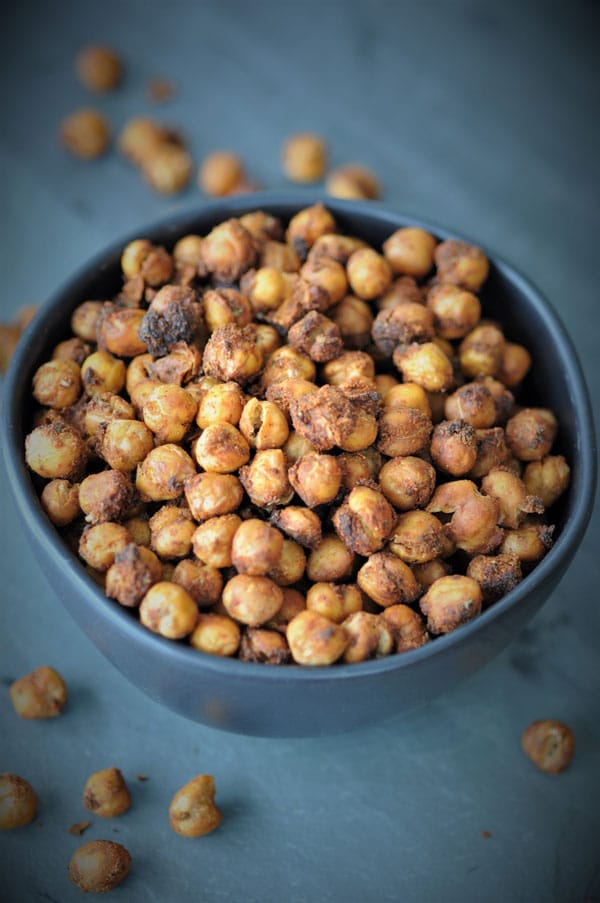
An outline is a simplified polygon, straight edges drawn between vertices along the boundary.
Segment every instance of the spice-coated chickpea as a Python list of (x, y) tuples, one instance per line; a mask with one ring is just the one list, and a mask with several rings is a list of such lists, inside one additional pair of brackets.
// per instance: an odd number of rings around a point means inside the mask
[(359, 349), (366, 346), (370, 339), (370, 335), (373, 322), (373, 315), (369, 306), (365, 301), (352, 295), (347, 295), (333, 307), (329, 309), (328, 314), (331, 319), (338, 327), (345, 346), (351, 349), (355, 348)]
[(130, 473), (142, 462), (154, 447), (153, 434), (147, 426), (139, 421), (130, 419), (121, 419), (108, 422), (103, 432), (100, 451), (102, 456), (112, 469)]
[(176, 499), (183, 494), (185, 481), (196, 474), (196, 468), (192, 459), (180, 446), (169, 443), (158, 447), (152, 450), (138, 467), (136, 477), (136, 487), (143, 501), (164, 501)]
[(418, 583), (423, 587), (427, 588), (436, 580), (452, 573), (452, 568), (447, 563), (440, 559), (434, 559), (420, 564), (414, 564), (411, 568)]
[(42, 364), (37, 370), (33, 378), (33, 396), (40, 404), (56, 409), (61, 409), (75, 404), (81, 393), (81, 374), (80, 367), (75, 361), (67, 360), (53, 360)]
[(299, 271), (301, 264), (300, 258), (296, 250), (291, 245), (275, 240), (265, 241), (261, 251), (259, 263), (262, 268), (267, 267), (275, 269), (282, 273), (295, 273)]
[(216, 225), (204, 239), (202, 245), (202, 257), (207, 270), (218, 279), (226, 282), (238, 280), (243, 273), (255, 264), (257, 253), (252, 236), (239, 220), (233, 218)]
[(192, 395), (183, 388), (170, 384), (160, 384), (149, 393), (143, 406), (142, 413), (144, 422), (161, 443), (172, 443), (181, 441), (188, 431), (196, 416), (198, 406)]
[(524, 346), (506, 341), (503, 350), (501, 365), (497, 375), (499, 380), (505, 385), (511, 387), (518, 386), (526, 376), (531, 366), (532, 361), (531, 356)]
[(10, 830), (28, 825), (32, 822), (35, 817), (37, 808), (37, 796), (31, 784), (23, 778), (13, 773), (1, 773), (0, 778), (0, 830)]
[(288, 293), (288, 285), (282, 273), (274, 267), (262, 267), (255, 270), (249, 270), (242, 277), (240, 283), (240, 289), (248, 299), (254, 312), (259, 313), (275, 310), (284, 300)]
[(399, 511), (409, 511), (416, 508), (424, 507), (429, 501), (435, 487), (436, 476), (434, 468), (427, 462), (417, 457), (406, 456), (393, 458), (385, 463), (379, 472), (379, 484), (384, 495)]
[(403, 302), (393, 307), (380, 310), (374, 320), (371, 332), (373, 340), (381, 353), (386, 356), (391, 356), (398, 345), (408, 345), (414, 342), (419, 343), (434, 341), (434, 326), (432, 312), (421, 303), (411, 302)]
[(190, 554), (192, 543), (192, 537), (196, 528), (189, 509), (170, 504), (162, 506), (150, 519), (149, 524), (151, 535), (151, 549), (162, 559), (169, 559), (182, 558)]
[(397, 604), (385, 608), (380, 616), (391, 632), (394, 639), (396, 652), (401, 653), (421, 647), (429, 641), (429, 635), (422, 618), (416, 611), (404, 604)]
[(312, 453), (316, 451), (314, 445), (293, 429), (289, 435), (288, 439), (282, 448), (289, 463), (294, 464), (304, 455)]
[(480, 588), (476, 581), (469, 577), (458, 575), (450, 575), (441, 578), (433, 583), (419, 602), (421, 610), (427, 618), (427, 626), (429, 631), (434, 634), (447, 634), (481, 613), (482, 596)]
[(510, 454), (506, 441), (504, 431), (500, 426), (483, 430), (476, 430), (477, 456), (475, 464), (469, 473), (470, 479), (478, 479), (484, 476), (494, 468), (506, 464)]
[(311, 248), (307, 260), (316, 261), (326, 258), (331, 259), (345, 266), (352, 253), (360, 248), (367, 247), (366, 243), (357, 237), (332, 233), (328, 233), (316, 239)]
[(203, 359), (204, 370), (207, 375), (226, 381), (234, 380), (243, 385), (256, 377), (264, 365), (262, 353), (256, 344), (256, 333), (253, 326), (239, 327), (233, 323), (216, 330), (212, 333), (204, 350)]
[(91, 353), (91, 344), (76, 336), (71, 338), (58, 343), (55, 347), (52, 354), (52, 360), (66, 360), (75, 361), (80, 367), (83, 362)]
[(522, 573), (519, 559), (515, 555), (500, 554), (492, 556), (480, 555), (476, 556), (470, 561), (465, 575), (477, 581), (481, 589), (483, 601), (488, 604), (492, 603), (505, 595), (515, 587), (522, 579)]
[(172, 829), (181, 836), (188, 837), (196, 837), (204, 835), (216, 829), (221, 822), (222, 817), (220, 811), (214, 802), (215, 790), (214, 778), (209, 775), (198, 775), (177, 791), (172, 800), (169, 807), (169, 818)]
[(445, 339), (461, 339), (477, 326), (481, 316), (481, 304), (476, 295), (455, 285), (443, 283), (432, 286), (427, 295), (427, 305), (433, 315), (436, 332), (441, 337)]
[(529, 495), (525, 484), (518, 476), (501, 468), (491, 470), (483, 479), (481, 485), (481, 492), (497, 499), (500, 509), (500, 524), (506, 527), (513, 528), (519, 527), (527, 515), (532, 513), (543, 514), (544, 506), (539, 498)]
[(231, 474), (202, 473), (192, 476), (185, 484), (185, 493), (187, 502), (194, 517), (199, 522), (220, 515), (229, 514), (237, 509), (242, 502), (243, 492), (239, 479)]
[(338, 387), (343, 385), (353, 378), (360, 378), (373, 381), (375, 376), (375, 365), (372, 357), (365, 352), (357, 351), (345, 351), (335, 359), (328, 362), (324, 365), (322, 372), (324, 381), (331, 385)]
[(40, 476), (49, 479), (64, 479), (73, 481), (80, 477), (87, 462), (88, 455), (87, 448), (81, 436), (76, 430), (64, 423), (58, 421), (37, 427), (26, 437), (25, 444), (26, 462), (30, 469)]
[(126, 370), (124, 362), (105, 351), (96, 351), (85, 360), (81, 367), (81, 377), (86, 394), (93, 397), (106, 393), (117, 394), (124, 388), (126, 376)]
[(107, 470), (99, 473), (91, 474), (82, 481), (79, 487), (79, 503), (88, 523), (96, 524), (108, 521), (121, 521), (126, 515), (131, 505), (133, 498), (133, 486), (128, 476), (119, 471)]
[(300, 276), (307, 282), (323, 289), (328, 295), (327, 307), (331, 307), (341, 301), (348, 292), (348, 280), (344, 266), (332, 259), (324, 257), (316, 260), (308, 259), (300, 269)]
[(386, 409), (394, 409), (400, 407), (416, 408), (422, 411), (425, 415), (431, 419), (432, 414), (430, 405), (427, 394), (421, 386), (414, 383), (407, 382), (399, 384), (393, 385), (384, 397), (384, 405)]
[(570, 467), (562, 455), (549, 455), (539, 460), (528, 463), (524, 471), (523, 479), (528, 492), (532, 495), (539, 497), (546, 508), (551, 507), (560, 497), (568, 487), (570, 478)]
[(431, 418), (417, 408), (399, 406), (392, 409), (385, 409), (382, 413), (379, 420), (379, 437), (377, 443), (378, 450), (384, 454), (393, 457), (411, 455), (419, 451), (427, 444), (432, 428)]
[(392, 269), (387, 259), (370, 248), (363, 248), (356, 251), (351, 255), (347, 263), (347, 275), (353, 294), (365, 300), (372, 300), (380, 296), (388, 289), (392, 279)]
[(240, 480), (245, 490), (254, 504), (259, 506), (268, 507), (287, 504), (291, 499), (294, 491), (289, 481), (288, 474), (288, 464), (286, 456), (281, 449), (266, 449), (257, 452), (249, 465), (240, 468), (239, 475)]
[(424, 300), (423, 291), (412, 276), (403, 275), (395, 279), (390, 285), (388, 289), (376, 302), (378, 310), (382, 310), (395, 307), (403, 303), (410, 302), (423, 304)]
[(225, 609), (230, 616), (241, 623), (253, 626), (260, 626), (275, 616), (283, 601), (283, 594), (281, 588), (270, 578), (263, 576), (253, 576), (246, 574), (238, 574), (229, 580), (223, 591), (222, 600)]
[(250, 303), (246, 297), (235, 289), (221, 288), (213, 290), (209, 288), (204, 294), (202, 300), (205, 321), (207, 329), (211, 333), (221, 327), (231, 324), (242, 326), (248, 325), (252, 319), (252, 309)]
[(530, 760), (542, 771), (548, 774), (557, 774), (563, 771), (570, 763), (573, 757), (575, 749), (575, 737), (572, 730), (565, 723), (552, 719), (534, 721), (524, 731), (521, 740), (523, 750)]
[(301, 611), (306, 610), (306, 604), (304, 595), (297, 590), (289, 587), (282, 587), (283, 598), (283, 602), (280, 608), (274, 617), (267, 622), (264, 626), (285, 634), (289, 622)]
[(308, 507), (313, 507), (330, 502), (336, 497), (341, 487), (342, 471), (335, 457), (330, 455), (314, 454), (309, 454), (300, 458), (289, 471), (289, 479), (292, 486)]
[(206, 613), (200, 613), (197, 624), (190, 636), (190, 643), (196, 650), (204, 653), (226, 657), (235, 655), (239, 648), (241, 639), (241, 632), (238, 623), (226, 615), (210, 612)]
[(272, 523), (288, 536), (302, 545), (311, 548), (315, 548), (321, 540), (321, 520), (315, 512), (307, 508), (296, 506), (288, 506), (281, 509), (276, 509), (271, 516)]
[(105, 393), (88, 400), (85, 406), (83, 422), (85, 433), (89, 438), (101, 440), (110, 423), (117, 420), (132, 420), (135, 415), (133, 407), (125, 399), (118, 395), (110, 393)]
[(278, 448), (284, 445), (289, 435), (289, 429), (286, 417), (278, 405), (270, 401), (263, 401), (252, 397), (245, 405), (239, 421), (239, 429), (251, 447), (258, 449)]
[(514, 412), (514, 396), (506, 386), (497, 379), (491, 376), (487, 376), (481, 380), (482, 384), (486, 387), (492, 396), (496, 409), (496, 425), (504, 425), (508, 419)]
[(189, 183), (192, 175), (193, 165), (192, 158), (183, 147), (176, 143), (170, 142), (165, 142), (157, 145), (146, 153), (142, 161), (142, 170), (147, 183), (156, 191), (161, 194), (168, 195), (176, 194), (183, 190)]
[(240, 660), (274, 665), (287, 664), (292, 657), (285, 637), (275, 629), (253, 628), (247, 628), (242, 636), (239, 656)]
[(381, 606), (385, 607), (401, 603), (408, 604), (414, 601), (419, 595), (421, 591), (419, 586), (410, 567), (396, 555), (389, 552), (379, 552), (370, 556), (358, 572), (357, 579), (358, 584), (362, 591)]
[(531, 521), (526, 520), (522, 526), (514, 530), (507, 530), (499, 547), (499, 553), (514, 555), (524, 564), (532, 564), (542, 559), (552, 546), (554, 527)]
[(288, 332), (288, 340), (291, 345), (308, 355), (314, 362), (328, 362), (342, 354), (343, 346), (342, 339), (338, 328), (334, 322), (316, 311), (310, 311), (307, 315), (293, 325)]
[(552, 411), (542, 408), (524, 408), (511, 418), (506, 425), (506, 437), (509, 447), (516, 458), (522, 461), (538, 461), (547, 456), (550, 451), (558, 430), (558, 422)]
[(416, 383), (428, 392), (444, 392), (452, 386), (454, 378), (452, 364), (438, 346), (431, 342), (427, 342), (420, 344), (412, 344), (406, 348), (400, 347), (393, 353), (394, 362), (402, 374), (405, 382)]
[(283, 237), (283, 223), (278, 217), (261, 210), (255, 210), (240, 217), (240, 221), (244, 227), (248, 230), (255, 240), (258, 246), (262, 247), (268, 240), (281, 241)]
[(343, 505), (333, 515), (333, 525), (338, 535), (350, 550), (362, 555), (369, 555), (381, 549), (393, 530), (396, 522), (395, 512), (381, 492), (368, 486), (358, 486), (351, 491)]
[(56, 717), (62, 712), (67, 700), (67, 686), (60, 674), (53, 668), (46, 666), (39, 666), (33, 672), (22, 677), (13, 682), (9, 688), (9, 695), (15, 711), (20, 717), (28, 719), (41, 719)]
[(330, 173), (326, 182), (326, 190), (329, 195), (344, 199), (371, 200), (379, 197), (381, 190), (379, 183), (372, 171), (364, 165), (356, 164), (347, 164), (337, 168)]
[(283, 536), (278, 530), (265, 522), (255, 518), (251, 518), (242, 522), (233, 538), (232, 547), (232, 562), (238, 572), (253, 575), (266, 575), (278, 563), (283, 547)]
[(433, 255), (437, 240), (428, 231), (415, 227), (405, 227), (397, 230), (382, 244), (383, 252), (395, 274), (404, 274), (420, 278), (425, 277), (431, 270), (434, 262)]
[(481, 382), (470, 382), (460, 387), (453, 393), (447, 397), (445, 404), (445, 415), (447, 420), (452, 421), (462, 420), (470, 424), (476, 429), (485, 429), (493, 426), (496, 420), (496, 407), (492, 396), (488, 388)]
[(198, 184), (202, 191), (213, 197), (222, 197), (233, 193), (244, 179), (244, 171), (242, 161), (236, 153), (230, 151), (222, 150), (210, 153), (202, 161), (198, 174)]
[(283, 168), (288, 178), (295, 182), (308, 183), (319, 181), (324, 175), (327, 163), (327, 149), (326, 142), (319, 136), (313, 133), (300, 133), (289, 136), (283, 147)]
[(242, 522), (240, 516), (233, 514), (227, 514), (207, 519), (195, 530), (192, 541), (195, 556), (206, 565), (216, 568), (231, 567), (233, 563), (232, 554), (233, 539)]
[(267, 361), (274, 351), (278, 348), (282, 346), (282, 340), (274, 326), (264, 323), (260, 323), (256, 325), (256, 344), (262, 354), (264, 361)]
[(100, 93), (110, 92), (116, 88), (122, 79), (123, 71), (123, 65), (117, 53), (109, 46), (91, 45), (83, 48), (78, 54), (76, 61), (76, 68), (79, 79), (85, 87), (92, 91)]
[(144, 317), (145, 311), (137, 308), (116, 308), (105, 313), (99, 318), (97, 329), (97, 337), (99, 348), (121, 357), (133, 357), (146, 352), (146, 345), (139, 337), (138, 330)]
[(46, 484), (41, 494), (40, 499), (43, 509), (52, 522), (59, 527), (65, 526), (77, 518), (81, 512), (79, 501), (79, 485), (63, 479), (55, 479)]
[(293, 540), (284, 538), (281, 553), (275, 566), (269, 571), (269, 575), (280, 587), (289, 586), (298, 582), (303, 578), (306, 567), (306, 555), (301, 545)]
[(409, 564), (419, 564), (437, 557), (442, 552), (443, 544), (442, 540), (443, 530), (441, 522), (435, 517), (427, 512), (419, 510), (414, 510), (401, 515), (398, 520), (396, 527), (391, 537), (389, 546), (390, 551)]
[(294, 379), (301, 379), (308, 382), (314, 381), (316, 376), (316, 368), (314, 362), (305, 354), (290, 345), (284, 345), (274, 351), (267, 362), (262, 376), (261, 385), (266, 390), (278, 383)]
[(349, 643), (343, 655), (343, 662), (352, 663), (376, 658), (380, 658), (390, 654), (394, 648), (394, 636), (384, 621), (379, 615), (363, 611), (358, 611), (351, 614), (342, 622), (342, 626), (349, 638)]
[(502, 542), (503, 532), (498, 526), (500, 518), (500, 509), (496, 499), (481, 494), (474, 483), (468, 480), (456, 480), (438, 486), (427, 508), (428, 512), (452, 514), (452, 518), (446, 526), (446, 534), (458, 548), (470, 554), (485, 554), (494, 550)]
[(330, 233), (334, 233), (337, 229), (334, 217), (320, 202), (300, 211), (290, 219), (286, 233), (286, 240), (302, 257), (320, 236)]
[(165, 581), (160, 581), (152, 586), (145, 595), (140, 606), (140, 620), (143, 625), (152, 631), (170, 639), (181, 639), (192, 632), (198, 619), (198, 607), (190, 595), (182, 587), (177, 584)]
[(247, 441), (240, 431), (230, 423), (224, 422), (217, 422), (206, 428), (194, 445), (194, 453), (197, 463), (206, 471), (220, 473), (229, 473), (236, 470), (247, 462), (250, 456), (250, 449)]
[(307, 564), (307, 577), (313, 582), (336, 582), (350, 577), (354, 568), (355, 554), (334, 534), (326, 534), (310, 553)]
[(103, 893), (111, 891), (125, 880), (129, 872), (131, 864), (131, 856), (125, 847), (112, 841), (104, 840), (94, 840), (83, 844), (74, 852), (69, 863), (69, 879), (81, 890), (87, 893)]
[(184, 559), (177, 564), (171, 577), (172, 581), (183, 587), (195, 601), (199, 608), (210, 607), (219, 601), (223, 586), (223, 579), (220, 571), (214, 567), (192, 559)]
[(150, 546), (151, 535), (147, 517), (142, 515), (138, 516), (136, 515), (125, 520), (124, 524), (131, 534), (136, 545)]
[(487, 322), (477, 326), (466, 335), (459, 347), (459, 361), (461, 370), (465, 376), (473, 379), (479, 376), (494, 377), (498, 374), (501, 366), (504, 351), (505, 341), (502, 331), (494, 324)]
[(116, 599), (124, 607), (138, 607), (149, 588), (163, 578), (163, 567), (156, 555), (148, 547), (131, 542), (116, 554), (114, 561), (107, 573), (105, 590), (107, 597)]
[(76, 111), (64, 119), (61, 124), (59, 134), (61, 142), (69, 152), (78, 157), (85, 159), (93, 159), (103, 155), (107, 151), (110, 141), (110, 126), (105, 116), (95, 109), (84, 108)]
[(475, 464), (477, 459), (477, 446), (475, 430), (469, 423), (463, 420), (454, 420), (452, 421), (443, 421), (435, 426), (431, 439), (430, 451), (431, 457), (438, 469), (457, 477), (467, 474)]
[(298, 613), (289, 623), (286, 632), (287, 639), (293, 659), (296, 663), (309, 666), (331, 665), (341, 657), (349, 643), (349, 636), (343, 628), (334, 622), (315, 611), (306, 610)]
[(374, 474), (370, 461), (364, 453), (366, 449), (362, 452), (356, 453), (343, 453), (337, 456), (337, 461), (342, 471), (342, 487), (347, 490), (351, 490), (358, 485), (372, 479), (377, 474)]
[(218, 421), (230, 423), (237, 427), (245, 405), (245, 397), (237, 382), (226, 382), (212, 386), (203, 395), (198, 407), (196, 422), (203, 430)]
[(88, 779), (85, 785), (83, 796), (83, 804), (86, 809), (96, 815), (105, 818), (113, 818), (121, 815), (131, 807), (131, 797), (126, 783), (120, 770), (114, 766), (94, 773)]
[(109, 522), (104, 522), (87, 527), (82, 533), (79, 544), (79, 555), (92, 568), (103, 573), (107, 571), (115, 561), (116, 555), (132, 542), (132, 537), (127, 528), (120, 524)]
[(175, 243), (172, 253), (173, 258), (176, 264), (190, 264), (197, 267), (201, 259), (201, 249), (202, 237), (195, 234), (189, 234), (184, 236)]
[(99, 301), (85, 301), (76, 308), (71, 317), (70, 325), (72, 330), (76, 337), (88, 342), (96, 342), (96, 326), (99, 317), (103, 309), (103, 302)]
[(477, 247), (462, 241), (450, 239), (438, 244), (434, 253), (434, 257), (437, 268), (437, 274), (441, 281), (459, 285), (470, 291), (478, 292), (489, 274), (489, 263), (484, 253)]

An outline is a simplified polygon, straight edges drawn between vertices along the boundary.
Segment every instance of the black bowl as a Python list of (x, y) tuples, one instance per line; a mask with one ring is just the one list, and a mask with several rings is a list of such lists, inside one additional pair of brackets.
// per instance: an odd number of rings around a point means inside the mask
[[(522, 275), (491, 253), (491, 274), (483, 295), (484, 316), (500, 319), (508, 338), (525, 344), (533, 354), (534, 367), (524, 389), (524, 396), (553, 408), (560, 422), (559, 448), (572, 465), (572, 483), (558, 511), (558, 535), (553, 549), (521, 584), (471, 623), (416, 650), (374, 661), (324, 668), (274, 667), (201, 654), (187, 645), (166, 640), (146, 630), (131, 613), (105, 597), (68, 549), (41, 509), (32, 479), (24, 464), (24, 438), (31, 425), (31, 376), (55, 344), (67, 335), (71, 311), (85, 299), (110, 297), (120, 288), (120, 249), (132, 238), (142, 236), (169, 247), (184, 233), (205, 233), (220, 220), (260, 208), (286, 219), (315, 199), (293, 193), (282, 195), (266, 193), (212, 203), (195, 212), (178, 213), (113, 245), (89, 263), (50, 299), (25, 333), (6, 378), (2, 427), (2, 443), (7, 479), (35, 555), (57, 595), (96, 646), (129, 679), (152, 698), (191, 719), (226, 730), (264, 736), (306, 736), (336, 733), (366, 725), (424, 704), (477, 670), (503, 649), (547, 599), (566, 570), (580, 542), (590, 516), (595, 486), (595, 448), (592, 416), (582, 373), (572, 343), (550, 305)], [(324, 199), (343, 229), (377, 246), (394, 230), (407, 224), (425, 227), (443, 239), (457, 234), (371, 204)]]

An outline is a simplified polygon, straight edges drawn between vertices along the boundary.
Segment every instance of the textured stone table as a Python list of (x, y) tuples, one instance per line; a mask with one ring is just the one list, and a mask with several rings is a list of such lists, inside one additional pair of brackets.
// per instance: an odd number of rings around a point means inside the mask
[[(0, 696), (0, 769), (21, 772), (40, 792), (38, 826), (0, 836), (0, 899), (9, 903), (78, 901), (81, 894), (67, 883), (65, 866), (78, 841), (67, 828), (84, 817), (79, 795), (89, 772), (117, 763), (131, 783), (135, 805), (125, 818), (91, 826), (84, 839), (107, 837), (123, 842), (134, 856), (133, 873), (114, 898), (133, 903), (196, 901), (335, 903), (348, 901), (582, 903), (600, 899), (600, 700), (599, 529), (595, 520), (563, 583), (528, 629), (490, 667), (428, 708), (348, 736), (300, 741), (266, 740), (227, 735), (185, 721), (152, 703), (119, 676), (64, 614), (27, 548), (5, 485), (0, 482), (0, 676), (4, 684), (42, 662), (58, 666), (72, 690), (68, 711), (53, 723), (25, 723), (16, 718), (5, 695)], [(45, 299), (72, 270), (107, 242), (179, 206), (193, 207), (202, 201), (195, 187), (175, 202), (155, 197), (114, 153), (93, 165), (71, 160), (55, 145), (55, 129), (62, 116), (90, 100), (73, 76), (71, 60), (83, 42), (102, 39), (122, 49), (130, 68), (123, 90), (98, 102), (118, 128), (129, 116), (150, 110), (144, 91), (148, 78), (162, 74), (177, 83), (177, 96), (154, 113), (184, 127), (196, 158), (214, 147), (237, 147), (248, 161), (251, 175), (267, 187), (280, 188), (279, 143), (291, 131), (310, 127), (330, 137), (334, 161), (363, 160), (383, 177), (386, 203), (472, 234), (512, 261), (541, 286), (567, 323), (581, 355), (594, 398), (600, 393), (598, 342), (598, 183), (600, 83), (596, 61), (599, 8), (588, 2), (506, 3), (288, 3), (100, 2), (77, 5), (61, 1), (15, 5), (2, 26), (0, 316), (6, 320), (22, 302)], [(220, 831), (195, 841), (178, 838), (170, 829), (165, 812), (173, 791), (195, 773), (214, 773), (224, 817)], [(532, 719), (549, 716), (565, 719), (577, 732), (578, 750), (571, 769), (556, 779), (537, 773), (519, 751), (520, 732)]]

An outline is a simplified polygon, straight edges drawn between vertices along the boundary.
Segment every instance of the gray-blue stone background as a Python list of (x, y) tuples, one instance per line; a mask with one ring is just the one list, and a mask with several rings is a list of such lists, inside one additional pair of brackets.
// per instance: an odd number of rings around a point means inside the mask
[[(96, 163), (71, 159), (54, 139), (60, 118), (82, 105), (97, 104), (118, 128), (132, 115), (149, 112), (184, 128), (196, 159), (217, 146), (239, 149), (253, 177), (266, 187), (285, 187), (278, 160), (282, 139), (294, 130), (313, 129), (329, 137), (334, 164), (357, 160), (371, 165), (384, 181), (386, 203), (477, 237), (516, 264), (545, 292), (566, 322), (580, 354), (594, 401), (600, 392), (598, 293), (600, 86), (597, 48), (600, 13), (595, 2), (457, 0), (453, 2), (196, 2), (192, 0), (83, 2), (52, 1), (5, 6), (0, 34), (0, 318), (9, 320), (23, 302), (42, 301), (77, 267), (107, 243), (178, 207), (194, 207), (203, 202), (195, 186), (177, 200), (159, 198), (114, 152)], [(113, 898), (133, 903), (203, 901), (319, 903), (395, 901), (406, 903), (585, 903), (600, 900), (600, 646), (598, 520), (591, 526), (567, 576), (539, 615), (498, 659), (465, 684), (414, 715), (344, 736), (294, 741), (244, 738), (195, 725), (154, 704), (120, 677), (68, 618), (32, 559), (7, 491), (0, 479), (0, 677), (4, 684), (44, 662), (60, 668), (71, 688), (68, 710), (54, 722), (23, 722), (14, 713), (4, 689), (0, 695), (0, 770), (20, 772), (34, 784), (41, 801), (36, 825), (0, 836), (0, 900), (11, 903), (79, 901), (82, 895), (66, 880), (66, 865), (79, 840), (68, 833), (69, 825), (86, 817), (79, 799), (89, 773), (116, 763), (129, 781), (134, 801), (130, 813), (109, 823), (96, 819), (84, 839), (107, 837), (123, 842), (133, 854), (133, 872)], [(199, 840), (182, 840), (168, 827), (167, 806), (175, 789), (198, 772), (214, 773), (224, 818), (220, 830)], [(577, 733), (577, 758), (561, 777), (537, 773), (520, 751), (519, 736), (531, 719), (563, 718)], [(86, 93), (74, 77), (72, 60), (83, 43), (104, 41), (117, 47), (128, 62), (124, 88), (97, 101)], [(145, 97), (146, 82), (157, 75), (173, 79), (178, 93), (170, 103), (152, 108)]]

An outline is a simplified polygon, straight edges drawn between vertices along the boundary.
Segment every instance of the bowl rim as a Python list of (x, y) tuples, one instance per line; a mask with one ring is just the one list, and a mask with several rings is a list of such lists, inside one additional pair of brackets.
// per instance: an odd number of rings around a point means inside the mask
[[(208, 669), (227, 677), (279, 682), (356, 680), (401, 669), (448, 652), (455, 646), (463, 643), (521, 602), (524, 597), (551, 578), (575, 552), (586, 529), (594, 503), (596, 479), (596, 445), (592, 409), (581, 365), (569, 334), (552, 305), (532, 282), (493, 250), (458, 231), (404, 211), (370, 201), (350, 201), (335, 199), (318, 192), (292, 191), (279, 192), (268, 191), (222, 199), (174, 211), (110, 243), (80, 267), (55, 290), (25, 330), (4, 379), (0, 435), (5, 468), (15, 504), (35, 542), (68, 573), (72, 588), (85, 599), (91, 614), (131, 638), (134, 644), (201, 672)], [(562, 354), (578, 427), (576, 441), (579, 457), (571, 516), (566, 521), (554, 546), (517, 587), (465, 625), (416, 649), (382, 658), (357, 663), (307, 667), (293, 663), (279, 668), (199, 652), (184, 642), (171, 641), (144, 628), (130, 612), (103, 594), (45, 515), (25, 464), (19, 433), (23, 430), (20, 417), (21, 400), (28, 389), (33, 354), (42, 333), (59, 319), (64, 297), (82, 290), (90, 279), (113, 267), (126, 243), (142, 236), (168, 244), (191, 229), (193, 222), (200, 219), (218, 221), (259, 209), (292, 208), (299, 210), (322, 201), (335, 216), (366, 216), (393, 231), (407, 224), (426, 229), (442, 239), (450, 237), (476, 244), (484, 250), (497, 270), (524, 294)]]

